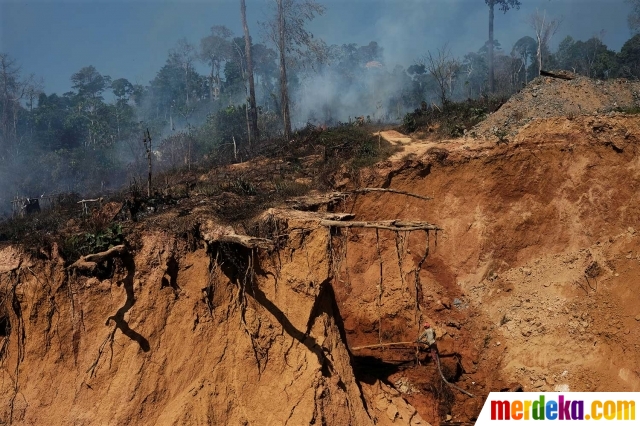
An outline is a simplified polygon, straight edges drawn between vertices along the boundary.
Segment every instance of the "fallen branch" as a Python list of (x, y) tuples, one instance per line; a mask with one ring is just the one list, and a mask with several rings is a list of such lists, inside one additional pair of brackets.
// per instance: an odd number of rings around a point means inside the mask
[(354, 350), (369, 349), (381, 347), (394, 346), (396, 346), (417, 345), (418, 344), (414, 341), (409, 341), (411, 342), (400, 342), (384, 343), (355, 347), (351, 348), (352, 352)]
[(103, 198), (101, 197), (97, 199), (84, 199), (77, 202), (77, 204), (82, 204), (83, 214), (88, 214), (89, 209), (88, 208), (88, 203), (95, 202), (103, 203)]
[(381, 192), (385, 192), (403, 195), (420, 199), (425, 200), (432, 200), (432, 197), (423, 196), (418, 194), (408, 192), (389, 188), (364, 188), (358, 189), (351, 191), (351, 193), (364, 193)]
[(231, 234), (223, 234), (225, 235), (220, 235), (208, 241), (209, 244), (217, 242), (222, 243), (226, 243), (237, 244), (245, 247), (251, 249), (259, 248), (266, 249), (273, 249), (275, 244), (273, 240), (262, 238), (253, 237), (245, 235)]
[(436, 353), (435, 357), (437, 362), (436, 363), (438, 370), (443, 381), (448, 385), (463, 393), (468, 396), (473, 398), (475, 396), (454, 384), (447, 381), (445, 377), (442, 372), (440, 364), (440, 359), (438, 355)]
[(349, 213), (328, 213), (323, 216), (324, 220), (344, 221), (349, 220), (355, 218), (355, 214)]
[(319, 222), (321, 226), (341, 228), (367, 228), (382, 229), (394, 231), (407, 231), (430, 230), (442, 230), (438, 226), (425, 222), (415, 222), (396, 220), (363, 222), (363, 221), (346, 222), (327, 220), (323, 220)]
[(291, 204), (291, 208), (302, 211), (317, 211), (321, 207), (334, 205), (345, 201), (349, 194), (345, 193), (328, 193), (330, 194), (325, 194), (313, 196), (306, 196), (286, 201)]
[(540, 70), (540, 75), (542, 76), (560, 79), (567, 80), (572, 80), (576, 78), (573, 76), (566, 75), (550, 72), (544, 70)]
[(115, 257), (120, 257), (129, 252), (125, 245), (118, 245), (106, 251), (85, 256), (82, 257), (72, 264), (66, 269), (72, 269), (92, 271), (98, 266), (98, 264)]
[(335, 192), (326, 194), (296, 198), (288, 201), (293, 209), (305, 211), (316, 211), (320, 206), (333, 205), (345, 201), (346, 199), (354, 194), (379, 193), (392, 193), (416, 198), (424, 200), (431, 200), (434, 198), (390, 188), (362, 188), (347, 192)]

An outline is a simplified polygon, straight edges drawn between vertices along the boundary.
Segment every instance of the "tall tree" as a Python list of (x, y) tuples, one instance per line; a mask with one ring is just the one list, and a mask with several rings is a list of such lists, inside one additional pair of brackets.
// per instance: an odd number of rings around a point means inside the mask
[(620, 70), (620, 74), (622, 77), (633, 78), (640, 78), (640, 32), (624, 43), (619, 54)]
[(212, 26), (210, 35), (202, 39), (200, 45), (200, 59), (205, 62), (211, 67), (209, 79), (210, 99), (212, 102), (216, 100), (220, 93), (221, 84), (220, 77), (221, 64), (230, 59), (232, 51), (229, 39), (234, 34), (226, 26)]
[(186, 106), (189, 107), (190, 101), (190, 95), (195, 88), (191, 85), (192, 76), (195, 72), (194, 67), (194, 63), (196, 56), (195, 47), (184, 38), (179, 40), (175, 49), (170, 52), (170, 56), (180, 65), (184, 73), (185, 88), (186, 96)]
[(249, 136), (249, 142), (250, 144), (252, 139), (257, 142), (259, 138), (258, 119), (256, 101), (254, 76), (253, 72), (252, 51), (252, 44), (246, 17), (246, 5), (245, 0), (240, 0), (241, 16), (244, 33), (245, 43), (245, 52), (246, 60), (247, 78), (249, 82), (249, 104), (250, 127), (251, 131)]
[(291, 119), (289, 108), (289, 98), (287, 72), (287, 58), (296, 54), (300, 55), (305, 51), (318, 52), (321, 45), (305, 27), (305, 23), (324, 13), (325, 7), (313, 0), (276, 0), (276, 9), (275, 18), (265, 24), (268, 37), (276, 44), (279, 56), (280, 74), (280, 104), (284, 126), (284, 133), (285, 139), (289, 140), (292, 133)]
[(21, 107), (20, 103), (25, 93), (26, 85), (21, 81), (20, 72), (20, 68), (15, 59), (6, 54), (0, 53), (0, 106), (1, 110), (0, 135), (0, 156), (3, 156), (13, 150), (18, 142), (17, 118)]
[(517, 41), (514, 45), (512, 51), (512, 55), (517, 55), (522, 62), (524, 74), (524, 83), (527, 84), (528, 82), (528, 73), (529, 61), (532, 60), (535, 56), (537, 49), (536, 41), (532, 38), (528, 36), (524, 36)]
[(543, 61), (543, 51), (548, 50), (548, 44), (551, 38), (557, 31), (563, 19), (551, 19), (547, 17), (546, 10), (541, 13), (536, 8), (536, 12), (529, 17), (529, 22), (531, 27), (535, 32), (537, 44), (537, 55), (538, 75), (542, 69)]
[(133, 111), (129, 103), (129, 97), (133, 94), (134, 88), (132, 84), (125, 78), (121, 78), (114, 80), (111, 84), (112, 93), (116, 96), (116, 101), (113, 107), (113, 115), (116, 121), (116, 126), (118, 139), (121, 138), (123, 129), (131, 125), (133, 120)]
[(286, 0), (277, 0), (278, 10), (278, 47), (280, 59), (280, 77), (281, 99), (282, 116), (284, 124), (284, 132), (285, 140), (289, 141), (291, 136), (292, 130), (289, 107), (288, 83), (287, 79), (286, 62), (286, 25), (284, 4), (282, 3)]
[(105, 140), (107, 133), (106, 118), (107, 120), (106, 106), (103, 102), (102, 94), (109, 86), (112, 79), (108, 76), (103, 76), (93, 66), (84, 67), (71, 77), (72, 87), (78, 91), (75, 97), (76, 113), (75, 111), (76, 118), (84, 122), (86, 126), (88, 139), (85, 142), (85, 146), (91, 146), (95, 147)]
[(485, 0), (485, 2), (489, 7), (489, 51), (488, 55), (489, 73), (489, 90), (493, 93), (495, 89), (494, 64), (494, 9), (497, 8), (505, 13), (513, 8), (519, 9), (521, 4), (519, 0)]

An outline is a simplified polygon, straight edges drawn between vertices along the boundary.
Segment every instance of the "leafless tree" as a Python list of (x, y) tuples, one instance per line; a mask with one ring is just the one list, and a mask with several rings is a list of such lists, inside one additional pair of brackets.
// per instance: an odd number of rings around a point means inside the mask
[(251, 126), (250, 127), (249, 140), (251, 144), (251, 139), (257, 142), (259, 138), (258, 120), (255, 93), (255, 84), (253, 70), (253, 65), (251, 51), (251, 39), (246, 17), (246, 5), (245, 0), (240, 0), (241, 12), (241, 16), (244, 33), (245, 43), (245, 54), (246, 60), (247, 78), (249, 82), (249, 104), (250, 108), (249, 113)]
[(447, 103), (448, 93), (453, 93), (453, 85), (456, 77), (461, 68), (461, 64), (451, 53), (449, 48), (446, 44), (434, 53), (430, 51), (417, 62), (424, 66), (437, 83), (438, 89), (438, 95), (444, 109)]
[(317, 52), (322, 43), (315, 40), (313, 35), (305, 27), (306, 22), (310, 21), (318, 15), (322, 15), (325, 10), (324, 6), (312, 0), (276, 0), (276, 12), (274, 18), (264, 24), (267, 36), (277, 47), (280, 59), (280, 99), (285, 139), (289, 140), (292, 133), (291, 119), (289, 108), (289, 98), (287, 78), (287, 60), (289, 56), (301, 55), (306, 52)]
[(21, 107), (20, 102), (24, 98), (28, 84), (29, 78), (25, 81), (21, 80), (20, 69), (15, 59), (4, 53), (0, 53), (0, 103), (2, 110), (2, 115), (0, 121), (0, 156), (4, 157), (17, 147), (19, 140), (17, 132), (18, 113)]
[(542, 54), (544, 48), (547, 47), (552, 37), (557, 31), (562, 22), (562, 18), (558, 19), (550, 19), (546, 14), (546, 10), (541, 13), (536, 8), (536, 12), (529, 17), (529, 24), (534, 31), (536, 36), (537, 46), (537, 51), (538, 73), (542, 70), (543, 61)]

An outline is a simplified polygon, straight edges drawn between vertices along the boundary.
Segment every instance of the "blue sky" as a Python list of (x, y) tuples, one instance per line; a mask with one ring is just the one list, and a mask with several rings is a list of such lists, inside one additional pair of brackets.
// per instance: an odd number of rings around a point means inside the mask
[[(115, 78), (124, 77), (135, 83), (147, 84), (166, 60), (168, 52), (182, 36), (197, 44), (213, 25), (226, 25), (240, 36), (239, 2), (235, 0), (190, 1), (186, 0), (72, 1), (50, 0), (0, 0), (0, 50), (18, 59), (24, 73), (33, 73), (44, 78), (46, 91), (62, 93), (70, 89), (70, 76), (84, 66), (93, 65), (102, 73)], [(428, 50), (440, 47), (447, 41), (456, 55), (478, 50), (488, 37), (488, 9), (482, 0), (320, 0), (327, 8), (326, 14), (316, 19), (310, 26), (316, 36), (330, 44), (378, 42), (385, 49), (385, 62), (390, 69), (398, 63), (406, 67)], [(495, 35), (507, 51), (520, 36), (532, 35), (525, 18), (538, 8), (555, 17), (565, 17), (562, 26), (552, 42), (555, 46), (567, 33), (578, 39), (586, 39), (604, 29), (604, 41), (611, 49), (618, 50), (631, 35), (625, 21), (630, 8), (623, 0), (522, 0), (523, 8), (506, 13), (496, 12)], [(249, 26), (254, 39), (261, 40), (261, 31), (257, 22), (267, 19), (272, 0), (247, 0)]]

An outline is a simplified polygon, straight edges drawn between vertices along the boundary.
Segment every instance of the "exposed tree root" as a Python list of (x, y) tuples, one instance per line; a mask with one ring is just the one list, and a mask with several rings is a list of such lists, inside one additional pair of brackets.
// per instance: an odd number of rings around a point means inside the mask
[(398, 194), (416, 198), (424, 200), (432, 200), (433, 198), (417, 194), (404, 191), (387, 188), (363, 188), (361, 189), (357, 189), (350, 192), (360, 194), (378, 192), (384, 192)]
[(383, 263), (382, 258), (379, 241), (379, 231), (380, 230), (376, 229), (376, 245), (379, 262), (379, 277), (377, 309), (378, 317), (378, 333), (379, 343), (382, 343), (382, 335), (381, 328), (382, 330), (381, 321), (381, 311), (383, 291)]
[(426, 246), (425, 251), (423, 256), (418, 263), (415, 270), (415, 297), (416, 295), (415, 304), (415, 321), (418, 322), (419, 318), (420, 302), (422, 294), (420, 279), (420, 272), (423, 264), (426, 260), (429, 254), (430, 244), (430, 235), (428, 230), (425, 231), (426, 242)]
[(390, 188), (362, 188), (347, 192), (336, 192), (314, 196), (301, 197), (289, 201), (292, 208), (296, 210), (307, 211), (316, 211), (325, 206), (329, 210), (343, 202), (349, 197), (355, 194), (382, 193), (390, 193), (412, 197), (424, 200), (432, 200), (431, 197), (424, 196), (417, 194)]
[(216, 251), (215, 259), (210, 263), (208, 281), (207, 286), (202, 289), (204, 300), (211, 316), (213, 318), (213, 314), (214, 308), (213, 304), (214, 292), (215, 289), (214, 286), (217, 276), (218, 267), (219, 259), (219, 251)]
[(271, 250), (275, 247), (274, 241), (269, 239), (263, 238), (258, 238), (245, 235), (231, 234), (217, 236), (213, 239), (207, 241), (209, 244), (218, 242), (227, 243), (237, 244), (249, 249), (254, 249), (259, 248)]
[(73, 270), (81, 270), (93, 272), (98, 265), (103, 262), (111, 259), (115, 257), (120, 257), (129, 252), (125, 245), (118, 245), (106, 251), (85, 256), (82, 257), (72, 264), (66, 269)]
[[(21, 306), (16, 293), (16, 289), (20, 281), (22, 268), (18, 268), (9, 272), (9, 279), (0, 304), (3, 309), (12, 313), (13, 318), (6, 337), (3, 340), (2, 346), (0, 348), (0, 365), (3, 365), (5, 359), (6, 359), (10, 341), (11, 334), (15, 328), (16, 333), (17, 353), (15, 366), (13, 376), (8, 372), (13, 384), (12, 394), (9, 403), (9, 420), (8, 424), (13, 424), (15, 407), (15, 400), (20, 393), (19, 386), (19, 376), (21, 363), (24, 359), (25, 349), (25, 332)], [(11, 278), (14, 277), (15, 272), (15, 280), (12, 282)]]
[(437, 230), (442, 230), (438, 226), (425, 222), (417, 222), (397, 220), (377, 221), (366, 222), (364, 221), (344, 221), (321, 220), (320, 225), (325, 227), (346, 228), (369, 228), (389, 230), (398, 232), (401, 231)]
[(95, 360), (86, 372), (90, 374), (90, 378), (94, 377), (96, 369), (107, 344), (108, 342), (112, 352), (113, 346), (114, 341), (115, 333), (118, 328), (116, 325), (107, 336), (99, 347), (97, 356)]

